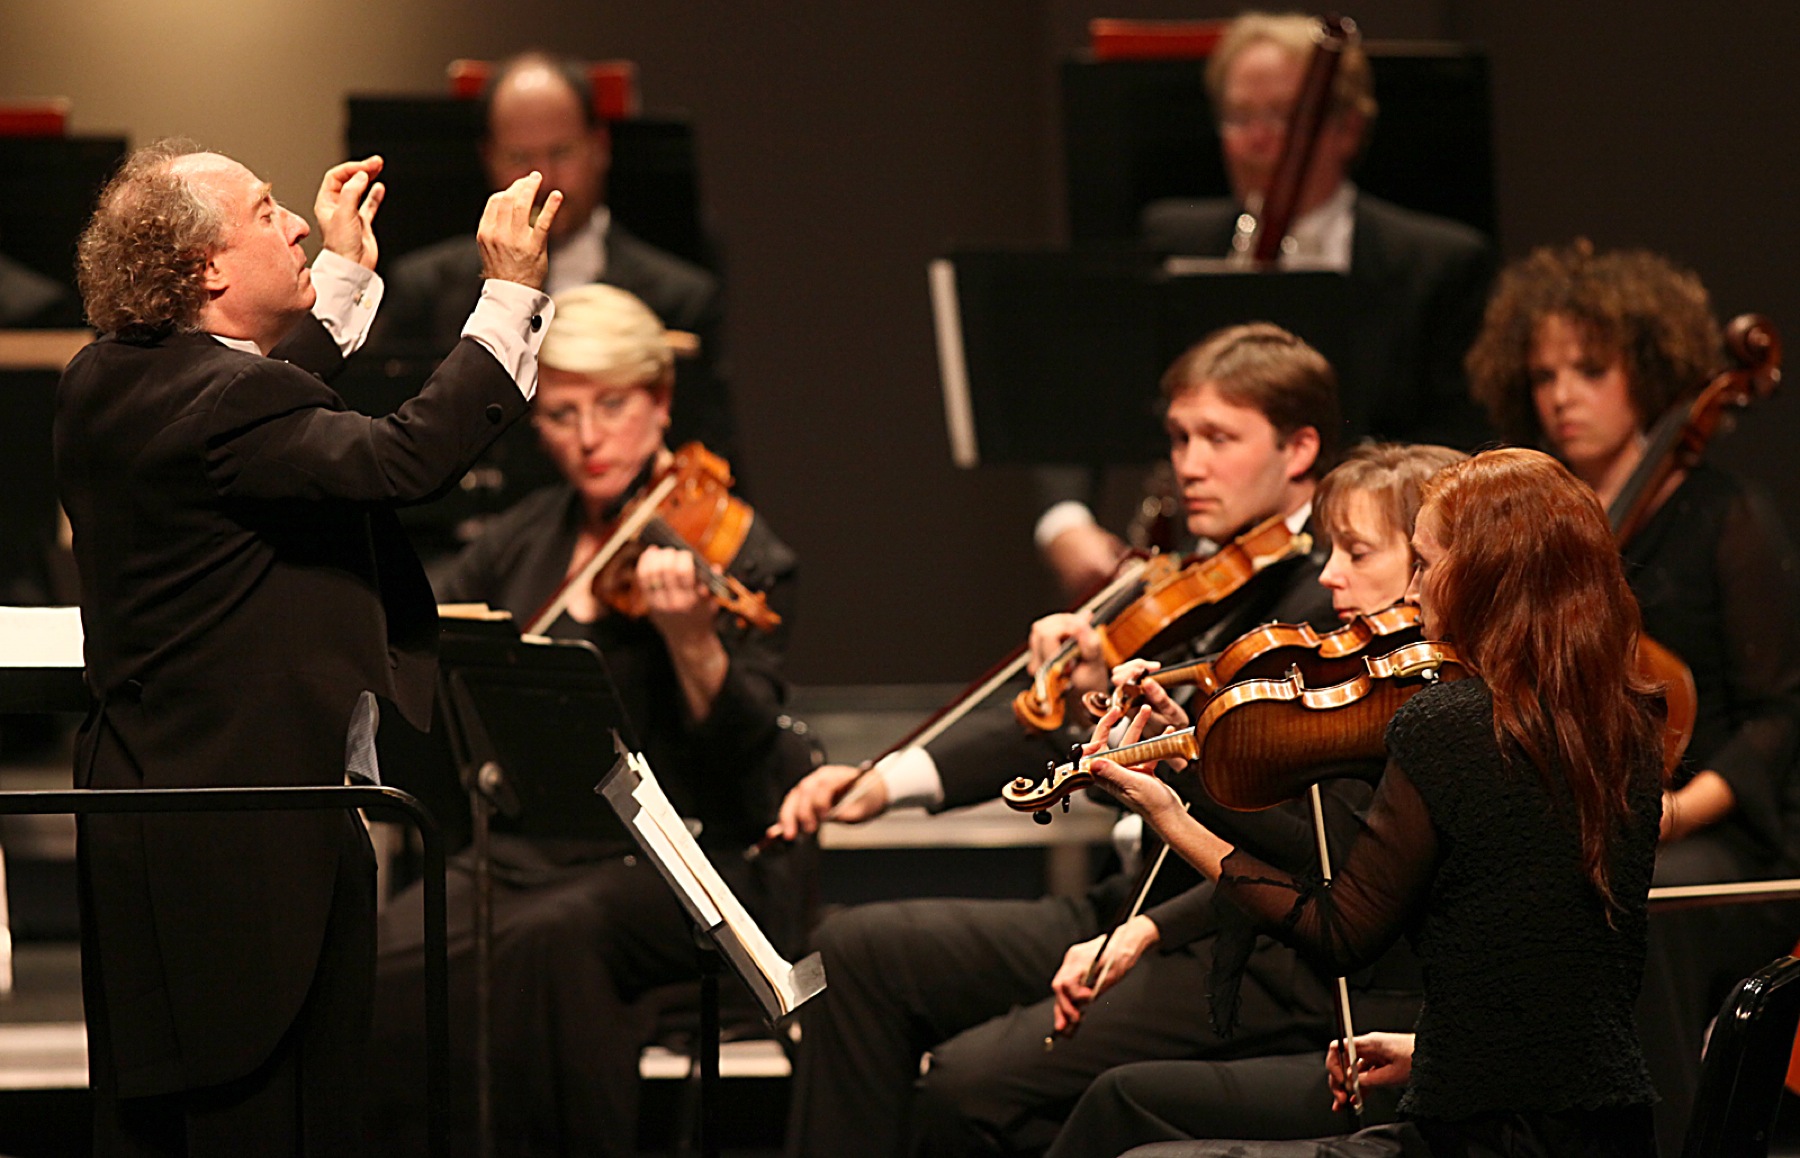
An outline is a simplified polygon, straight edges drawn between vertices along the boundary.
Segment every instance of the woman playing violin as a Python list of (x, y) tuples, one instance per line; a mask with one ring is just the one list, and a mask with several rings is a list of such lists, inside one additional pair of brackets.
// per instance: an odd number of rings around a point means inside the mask
[[(638, 1052), (654, 1031), (654, 1014), (636, 1003), (645, 990), (696, 975), (690, 924), (671, 893), (621, 833), (583, 842), (549, 842), (506, 833), (495, 835), (495, 1116), (502, 1149), (510, 1153), (624, 1153), (635, 1136)], [(784, 781), (786, 750), (778, 720), (785, 689), (779, 670), (787, 633), (752, 630), (714, 605), (691, 552), (645, 545), (625, 577), (643, 593), (643, 617), (621, 614), (583, 585), (545, 634), (593, 641), (605, 658), (636, 740), (680, 814), (701, 822), (699, 841), (762, 919), (772, 916), (761, 874), (788, 871), (777, 865), (747, 867), (740, 854), (772, 816)], [(565, 481), (528, 497), (496, 520), (434, 585), (441, 602), (487, 602), (526, 622), (610, 533), (619, 511), (671, 457), (664, 443), (674, 385), (673, 357), (662, 325), (636, 297), (609, 285), (589, 285), (560, 294), (540, 353), (541, 375), (531, 421)], [(789, 612), (796, 564), (793, 554), (755, 517), (727, 572)], [(419, 965), (417, 896), (399, 898), (383, 928), (381, 972), (388, 996), (415, 985)], [(468, 875), (451, 873), (450, 913), (467, 921)], [(396, 1035), (415, 1033), (417, 1023), (383, 1008), (382, 1026)], [(467, 957), (453, 961), (453, 986), (467, 983)]]
[[(1100, 760), (1095, 774), (1217, 886), (1222, 897), (1335, 972), (1354, 969), (1408, 932), (1426, 967), (1426, 989), (1400, 1122), (1366, 1138), (1375, 1152), (1508, 1153), (1525, 1137), (1549, 1154), (1650, 1154), (1650, 1082), (1635, 1036), (1632, 1011), (1645, 954), (1646, 901), (1660, 816), (1660, 724), (1646, 688), (1635, 685), (1638, 610), (1594, 494), (1548, 455), (1501, 449), (1450, 467), (1429, 482), (1411, 539), (1418, 565), (1412, 589), (1429, 636), (1453, 642), (1474, 677), (1423, 690), (1397, 713), (1388, 731), (1389, 762), (1363, 831), (1344, 854), (1330, 886), (1282, 872), (1224, 841), (1183, 809), (1172, 790), (1153, 775)], [(1265, 1143), (1270, 1155), (1322, 1153), (1317, 1143)]]
[[(1325, 1068), (1317, 1051), (1232, 1061), (1145, 1061), (1116, 1067), (1099, 1076), (1077, 1103), (1046, 1158), (1111, 1158), (1136, 1144), (1187, 1137), (1288, 1138), (1330, 1134), (1345, 1122), (1330, 1112)], [(1346, 621), (1391, 606), (1404, 596), (1414, 571), (1409, 535), (1425, 483), (1441, 469), (1467, 456), (1440, 446), (1376, 443), (1357, 446), (1319, 483), (1314, 520), (1331, 534), (1331, 553), (1319, 578), (1340, 618)], [(1099, 940), (1076, 946), (1052, 983), (1063, 1020), (1076, 1022), (1097, 994), (1085, 980)], [(1155, 664), (1131, 660), (1113, 671), (1117, 684), (1139, 683), (1159, 725), (1177, 729), (1189, 726), (1188, 713), (1162, 688), (1141, 678)], [(1392, 1116), (1393, 1097), (1373, 1095), (1364, 1121), (1383, 1121)], [(1369, 1009), (1360, 1023), (1382, 1025), (1380, 1015)], [(1116, 979), (1110, 970), (1100, 979), (1102, 991)]]
[[(1800, 729), (1800, 615), (1795, 554), (1768, 499), (1755, 486), (1709, 463), (1671, 478), (1647, 522), (1623, 547), (1626, 575), (1641, 603), (1645, 632), (1681, 656), (1695, 675), (1699, 712), (1687, 760), (1665, 800), (1656, 884), (1690, 884), (1792, 875), (1800, 866), (1791, 794)], [(1706, 291), (1696, 276), (1651, 253), (1594, 251), (1582, 241), (1564, 248), (1539, 250), (1505, 270), (1467, 363), (1473, 388), (1509, 439), (1545, 446), (1610, 504), (1645, 455), (1645, 430), (1695, 391), (1719, 367), (1720, 341)], [(1654, 924), (1643, 1008), (1645, 1044), (1663, 1103), (1656, 1111), (1665, 1151), (1678, 1144), (1695, 1087), (1704, 1029), (1731, 984), (1794, 945), (1794, 907), (1776, 904), (1660, 914)]]

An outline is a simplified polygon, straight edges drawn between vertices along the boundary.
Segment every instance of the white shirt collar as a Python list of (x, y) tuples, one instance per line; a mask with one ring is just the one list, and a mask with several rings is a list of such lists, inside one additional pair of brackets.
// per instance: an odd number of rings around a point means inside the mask
[(610, 225), (610, 209), (603, 205), (597, 207), (582, 226), (551, 251), (548, 272), (542, 289), (552, 297), (566, 290), (598, 281), (606, 271), (606, 238)]
[(1326, 200), (1293, 222), (1284, 241), (1280, 264), (1283, 269), (1319, 270), (1346, 272), (1350, 270), (1354, 229), (1354, 210), (1357, 191), (1353, 183), (1344, 180)]
[(234, 338), (208, 332), (208, 334), (221, 344), (231, 349), (246, 353), (263, 356), (263, 352), (253, 340)]

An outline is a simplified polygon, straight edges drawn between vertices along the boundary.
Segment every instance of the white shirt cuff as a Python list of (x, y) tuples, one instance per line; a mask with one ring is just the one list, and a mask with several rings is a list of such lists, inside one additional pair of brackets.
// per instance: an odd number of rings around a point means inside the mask
[(1077, 527), (1094, 525), (1096, 520), (1091, 510), (1084, 504), (1075, 500), (1064, 500), (1049, 507), (1038, 519), (1033, 532), (1034, 541), (1040, 550), (1044, 550), (1066, 531)]
[(525, 398), (529, 400), (535, 396), (538, 374), (537, 355), (554, 315), (554, 306), (549, 296), (519, 283), (488, 278), (483, 284), (481, 296), (462, 331), (462, 336), (472, 338), (488, 349), (512, 377)]
[(916, 807), (935, 808), (941, 804), (944, 796), (940, 774), (931, 755), (922, 747), (908, 747), (885, 757), (875, 765), (874, 772), (881, 777), (888, 794), (888, 807)]
[(384, 282), (375, 272), (328, 250), (321, 250), (312, 264), (311, 277), (316, 296), (313, 314), (329, 332), (345, 358), (355, 352), (365, 342), (384, 293)]

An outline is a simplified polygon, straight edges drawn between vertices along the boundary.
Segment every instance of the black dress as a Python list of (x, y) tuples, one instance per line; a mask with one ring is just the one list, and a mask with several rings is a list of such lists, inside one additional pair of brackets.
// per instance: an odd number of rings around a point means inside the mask
[[(1623, 550), (1627, 577), (1640, 601), (1646, 632), (1680, 656), (1693, 671), (1700, 709), (1679, 784), (1703, 768), (1717, 772), (1733, 791), (1737, 807), (1722, 821), (1659, 850), (1655, 884), (1680, 885), (1790, 876), (1799, 868), (1794, 766), (1800, 742), (1800, 569), (1779, 518), (1764, 494), (1729, 473), (1705, 465), (1695, 469)], [(1644, 1047), (1662, 1103), (1657, 1107), (1658, 1136), (1664, 1153), (1678, 1153), (1697, 1086), (1704, 1031), (1733, 983), (1793, 948), (1800, 925), (1800, 903), (1771, 902), (1658, 913), (1651, 920), (1650, 949), (1639, 1016)]]
[[(1568, 791), (1559, 779), (1549, 784), (1522, 759), (1508, 765), (1494, 739), (1491, 698), (1484, 683), (1471, 679), (1425, 690), (1395, 716), (1388, 733), (1389, 764), (1364, 827), (1331, 885), (1295, 878), (1236, 850), (1226, 860), (1218, 894), (1334, 972), (1355, 969), (1404, 933), (1411, 937), (1426, 972), (1426, 995), (1418, 1025), (1411, 1083), (1400, 1105), (1411, 1135), (1439, 1153), (1498, 1151), (1527, 1136), (1549, 1153), (1649, 1154), (1652, 1087), (1634, 1034), (1633, 1011), (1645, 954), (1646, 904), (1660, 811), (1659, 770), (1651, 752), (1632, 770), (1631, 815), (1613, 845), (1609, 879), (1618, 905), (1611, 913), (1582, 871), (1579, 848)], [(1294, 1144), (1269, 1143), (1273, 1155)]]

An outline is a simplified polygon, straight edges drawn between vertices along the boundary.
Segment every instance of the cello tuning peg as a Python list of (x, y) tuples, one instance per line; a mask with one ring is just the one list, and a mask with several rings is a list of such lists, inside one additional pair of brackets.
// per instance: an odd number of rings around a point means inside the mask
[(1035, 822), (1041, 825), (1047, 825), (1051, 823), (1053, 818), (1049, 809), (1044, 809), (1031, 813)]

